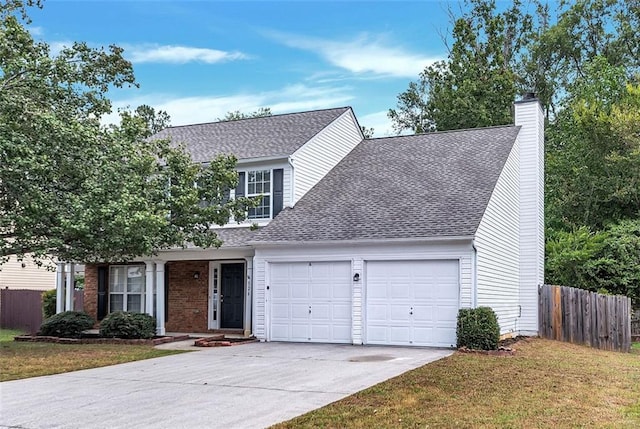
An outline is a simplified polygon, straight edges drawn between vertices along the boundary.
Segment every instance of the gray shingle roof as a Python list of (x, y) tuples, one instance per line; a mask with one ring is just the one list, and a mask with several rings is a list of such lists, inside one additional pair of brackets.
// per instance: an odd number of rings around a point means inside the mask
[(494, 188), (519, 131), (519, 126), (497, 127), (367, 140), (362, 142), (292, 208), (284, 210), (267, 226), (256, 234), (254, 242), (316, 241), (449, 237), (474, 235)]
[(207, 162), (216, 156), (222, 154), (233, 154), (239, 159), (280, 156), (288, 156), (294, 152), (310, 139), (350, 108), (343, 107), (332, 109), (277, 115), (267, 117), (170, 127), (156, 134), (153, 138), (165, 138), (169, 137), (175, 142), (184, 143), (187, 149), (192, 155), (194, 162)]
[(223, 242), (221, 248), (237, 247), (241, 247), (248, 246), (248, 242), (253, 239), (257, 232), (256, 230), (252, 230), (248, 227), (237, 227), (233, 228), (224, 228), (216, 229), (215, 231), (218, 236)]

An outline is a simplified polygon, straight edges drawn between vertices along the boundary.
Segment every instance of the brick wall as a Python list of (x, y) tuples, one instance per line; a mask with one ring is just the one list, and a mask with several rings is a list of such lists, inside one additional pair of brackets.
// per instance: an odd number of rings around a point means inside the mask
[[(169, 272), (167, 306), (168, 304), (168, 317), (165, 326), (167, 332), (208, 332), (208, 261), (180, 261), (180, 262), (167, 262)], [(199, 272), (199, 279), (193, 279), (194, 272)]]
[(97, 272), (98, 265), (92, 264), (86, 264), (85, 268), (84, 305), (84, 311), (89, 314), (92, 318), (97, 319), (97, 293), (98, 289)]

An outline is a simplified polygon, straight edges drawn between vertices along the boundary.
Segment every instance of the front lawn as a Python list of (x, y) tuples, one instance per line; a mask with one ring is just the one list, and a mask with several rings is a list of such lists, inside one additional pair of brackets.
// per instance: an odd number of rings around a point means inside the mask
[(633, 352), (629, 354), (602, 351), (570, 344), (540, 339), (531, 339), (515, 343), (516, 355), (511, 357), (496, 357), (474, 354), (456, 353), (449, 357), (417, 369), (317, 410), (276, 426), (280, 428), (321, 427), (341, 428), (400, 427), (427, 427), (520, 428), (551, 427), (555, 428), (588, 427), (633, 428), (640, 427), (640, 344), (634, 344)]
[(138, 346), (114, 344), (80, 344), (74, 345), (43, 343), (13, 342), (13, 337), (21, 332), (2, 329), (0, 333), (0, 381), (6, 381), (73, 371), (78, 370), (105, 366), (180, 353), (182, 351), (162, 350), (154, 349), (153, 346)]

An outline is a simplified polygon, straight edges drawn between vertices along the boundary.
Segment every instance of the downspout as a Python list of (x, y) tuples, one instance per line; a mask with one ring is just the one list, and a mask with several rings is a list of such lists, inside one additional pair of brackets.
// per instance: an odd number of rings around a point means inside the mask
[(472, 282), (473, 286), (472, 297), (472, 308), (477, 308), (477, 249), (475, 243), (475, 239), (472, 239), (471, 244), (473, 251), (472, 274)]
[(289, 164), (291, 168), (291, 172), (290, 176), (291, 176), (290, 182), (291, 184), (291, 188), (289, 200), (289, 207), (293, 208), (296, 202), (295, 199), (295, 175), (294, 160), (289, 154), (288, 159), (288, 164)]

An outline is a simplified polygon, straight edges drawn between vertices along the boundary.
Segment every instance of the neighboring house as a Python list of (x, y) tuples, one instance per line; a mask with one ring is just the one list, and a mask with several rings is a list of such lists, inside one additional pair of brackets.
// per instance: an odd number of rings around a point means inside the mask
[(15, 257), (11, 257), (8, 262), (0, 265), (0, 289), (19, 289), (50, 290), (56, 288), (56, 275), (55, 271), (49, 270), (44, 266), (38, 267), (31, 259), (28, 254), (23, 261), (18, 261)]
[[(255, 335), (259, 340), (452, 347), (456, 344), (456, 314), (460, 307), (490, 306), (497, 312), (502, 335), (537, 335), (538, 286), (543, 279), (543, 115), (538, 101), (531, 96), (515, 104), (515, 125), (409, 136), (364, 140), (350, 107), (235, 121), (170, 128), (159, 134), (184, 143), (196, 161), (203, 162), (220, 153), (234, 153), (239, 159), (240, 185), (235, 195), (265, 194), (261, 208), (250, 211), (248, 223), (217, 229), (225, 244), (219, 249), (179, 249), (160, 252), (156, 257), (127, 264), (88, 265), (85, 270), (85, 310), (99, 319), (112, 310), (144, 311), (157, 317), (158, 332), (206, 332), (215, 328)], [(246, 226), (257, 221), (262, 227), (254, 232)]]

